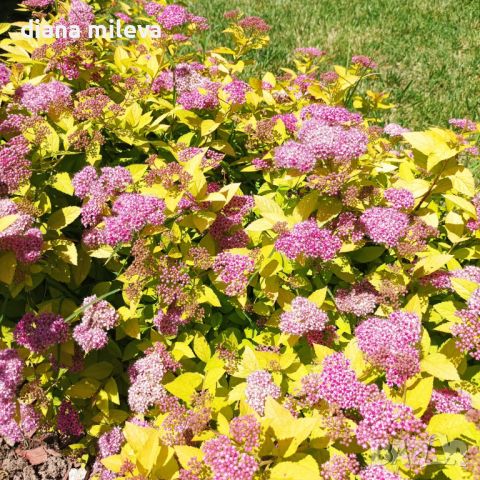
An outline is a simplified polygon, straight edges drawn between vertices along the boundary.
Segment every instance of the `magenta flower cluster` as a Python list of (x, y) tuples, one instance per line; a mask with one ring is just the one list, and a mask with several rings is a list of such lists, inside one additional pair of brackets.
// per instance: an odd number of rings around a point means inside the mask
[(373, 312), (379, 302), (379, 297), (377, 292), (373, 286), (367, 281), (362, 281), (361, 283), (353, 285), (350, 289), (337, 289), (335, 296), (335, 304), (340, 312), (351, 313), (357, 316), (365, 316)]
[(406, 234), (410, 222), (408, 215), (394, 208), (378, 207), (371, 207), (361, 215), (360, 220), (364, 228), (367, 235), (376, 243), (384, 244), (389, 247), (395, 247)]
[(328, 321), (328, 317), (326, 313), (319, 309), (316, 304), (304, 297), (295, 297), (292, 301), (290, 311), (282, 313), (279, 326), (281, 331), (289, 334), (301, 336), (311, 332), (319, 332), (323, 331)]
[(84, 308), (81, 323), (74, 328), (73, 333), (73, 338), (81, 347), (87, 353), (93, 350), (98, 350), (104, 348), (108, 342), (108, 331), (118, 324), (119, 316), (116, 311), (109, 303), (104, 300), (98, 300), (95, 294), (83, 299), (82, 307)]
[(28, 142), (25, 137), (19, 135), (10, 139), (7, 143), (0, 147), (0, 195), (4, 195), (14, 193), (24, 182), (30, 178), (31, 172), (30, 168), (31, 164), (27, 157), (30, 151), (30, 147)]
[(41, 313), (37, 315), (30, 312), (23, 315), (15, 327), (14, 334), (15, 340), (18, 344), (23, 346), (36, 353), (40, 353), (54, 345), (66, 342), (69, 332), (68, 325), (61, 316), (51, 313)]
[(0, 435), (8, 441), (12, 443), (22, 440), (23, 436), (20, 428), (15, 419), (16, 413), (16, 397), (17, 389), (22, 379), (22, 373), (24, 366), (23, 362), (19, 357), (16, 351), (12, 349), (2, 349), (0, 352)]
[(84, 433), (84, 429), (77, 411), (71, 402), (64, 400), (61, 404), (57, 416), (57, 427), (59, 431), (63, 434), (70, 436), (76, 437), (80, 436)]
[(290, 259), (294, 260), (301, 256), (308, 258), (318, 258), (324, 261), (329, 261), (333, 259), (337, 252), (341, 248), (342, 244), (338, 237), (337, 237), (328, 230), (319, 228), (315, 219), (310, 219), (295, 225), (291, 231), (281, 234), (275, 243), (275, 247), (278, 251), (283, 253)]
[(265, 403), (268, 397), (275, 399), (279, 398), (281, 394), (281, 390), (273, 381), (272, 374), (265, 370), (259, 370), (250, 374), (247, 378), (247, 386), (245, 391), (246, 401), (248, 405), (252, 408), (260, 415), (264, 415)]
[(58, 114), (69, 109), (72, 105), (72, 89), (63, 83), (56, 80), (53, 80), (47, 83), (41, 83), (35, 86), (29, 83), (23, 85), (16, 90), (16, 95), (21, 106), (25, 108), (32, 113), (36, 114), (43, 113), (47, 113)]
[(218, 276), (219, 280), (226, 284), (226, 288), (225, 293), (230, 296), (242, 295), (245, 291), (249, 281), (249, 276), (254, 272), (254, 260), (246, 255), (236, 254), (229, 252), (221, 252), (215, 259), (213, 266), (213, 270)]
[(389, 188), (384, 191), (384, 197), (390, 204), (394, 208), (399, 210), (403, 209), (407, 210), (411, 210), (413, 208), (415, 200), (413, 194), (409, 190), (405, 189), (401, 189)]
[(76, 196), (82, 199), (86, 200), (82, 208), (82, 222), (84, 226), (93, 226), (101, 222), (102, 214), (106, 206), (106, 202), (112, 197), (125, 190), (132, 182), (132, 178), (130, 172), (126, 169), (120, 166), (114, 167), (103, 167), (100, 171), (100, 176), (95, 168), (91, 166), (87, 166), (74, 176), (72, 182)]
[(43, 235), (39, 229), (33, 227), (34, 220), (33, 216), (20, 212), (17, 205), (9, 199), (0, 199), (0, 218), (11, 215), (17, 215), (17, 219), (8, 227), (4, 230), (0, 232), (0, 251), (11, 251), (15, 254), (17, 261), (27, 264), (37, 262), (41, 255), (43, 243)]
[(365, 320), (356, 328), (355, 333), (360, 348), (372, 364), (386, 372), (387, 385), (401, 386), (411, 377), (419, 372), (419, 351), (417, 345), (420, 341), (421, 331), (421, 325), (420, 320), (416, 314), (402, 311), (395, 311), (387, 318), (372, 317)]
[(455, 338), (457, 347), (462, 351), (471, 355), (476, 360), (480, 360), (480, 289), (477, 289), (471, 296), (467, 303), (467, 308), (457, 311), (456, 316), (460, 318), (461, 322), (456, 324), (451, 327), (452, 334)]

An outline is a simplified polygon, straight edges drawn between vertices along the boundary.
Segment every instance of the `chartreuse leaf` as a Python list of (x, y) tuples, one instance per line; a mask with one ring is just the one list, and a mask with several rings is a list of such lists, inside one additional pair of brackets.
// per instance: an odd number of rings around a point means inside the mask
[(319, 423), (319, 417), (298, 418), (294, 417), (288, 410), (271, 397), (268, 397), (265, 406), (265, 417), (276, 438), (281, 441), (288, 440), (288, 442), (283, 442), (284, 450), (282, 452), (284, 459), (294, 454), (302, 442), (308, 438), (311, 433)]
[(431, 374), (432, 375), (441, 380), (460, 380), (460, 378), (457, 370), (453, 364), (444, 354), (436, 352), (431, 354), (427, 357), (421, 360), (421, 370)]
[(176, 445), (174, 448), (177, 458), (181, 466), (186, 469), (189, 467), (189, 461), (194, 458), (201, 461), (203, 457), (203, 452), (198, 448), (186, 445)]
[(309, 455), (299, 455), (298, 459), (277, 463), (270, 471), (270, 480), (320, 480), (320, 476), (319, 467), (315, 459)]
[(0, 253), (0, 281), (8, 285), (10, 285), (13, 281), (17, 264), (16, 256), (13, 252), (9, 251), (7, 252)]
[(462, 297), (463, 299), (468, 300), (474, 292), (476, 290), (479, 288), (479, 284), (475, 282), (465, 279), (452, 277), (451, 282), (452, 287), (456, 293)]
[(171, 393), (177, 397), (181, 399), (187, 403), (190, 403), (197, 387), (201, 384), (203, 380), (203, 376), (199, 373), (187, 372), (182, 374), (176, 378), (171, 382), (165, 385), (165, 388)]
[(435, 415), (431, 418), (427, 427), (427, 432), (430, 434), (435, 435), (436, 440), (441, 444), (456, 438), (461, 438), (461, 437), (480, 440), (480, 431), (476, 428), (474, 423), (467, 420), (465, 416), (461, 414), (445, 413)]
[(70, 397), (75, 398), (85, 399), (90, 398), (96, 393), (99, 388), (101, 384), (99, 381), (92, 378), (87, 378), (80, 380), (73, 385), (68, 388), (67, 393)]
[(211, 356), (211, 350), (209, 345), (204, 336), (198, 333), (195, 337), (193, 344), (193, 349), (197, 357), (204, 362), (207, 363)]
[(0, 232), (2, 232), (12, 225), (15, 221), (19, 218), (18, 215), (7, 215), (0, 218)]
[(81, 207), (71, 206), (70, 207), (66, 207), (56, 211), (49, 218), (47, 225), (48, 229), (53, 230), (58, 230), (63, 228), (73, 222), (81, 213)]

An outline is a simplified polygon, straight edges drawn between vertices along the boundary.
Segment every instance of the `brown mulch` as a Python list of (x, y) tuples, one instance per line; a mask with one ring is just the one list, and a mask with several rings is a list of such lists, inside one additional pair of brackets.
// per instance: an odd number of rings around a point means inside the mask
[(13, 446), (9, 446), (0, 437), (0, 480), (67, 480), (70, 469), (75, 466), (75, 462), (70, 458), (62, 455), (60, 445), (57, 439), (53, 436), (32, 438), (28, 443)]

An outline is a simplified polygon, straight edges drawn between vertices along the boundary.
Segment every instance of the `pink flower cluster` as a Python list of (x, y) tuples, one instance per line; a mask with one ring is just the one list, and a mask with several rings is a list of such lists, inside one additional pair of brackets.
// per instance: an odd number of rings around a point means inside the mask
[(132, 240), (133, 234), (138, 232), (147, 225), (157, 226), (162, 225), (165, 219), (164, 211), (165, 209), (165, 202), (160, 198), (133, 193), (124, 193), (117, 198), (112, 207), (112, 211), (114, 215), (104, 218), (105, 226), (101, 236), (104, 242), (109, 245), (114, 246), (120, 243), (128, 242)]
[(270, 26), (261, 18), (256, 16), (247, 16), (240, 20), (238, 23), (239, 26), (248, 31), (255, 34), (265, 33), (270, 30)]
[(114, 480), (118, 477), (114, 473), (106, 469), (103, 465), (100, 460), (116, 454), (120, 452), (122, 446), (125, 441), (121, 427), (114, 427), (113, 429), (101, 435), (98, 441), (98, 456), (93, 466), (92, 475), (96, 475), (99, 476), (100, 480)]
[(243, 416), (233, 418), (230, 422), (229, 429), (231, 438), (246, 452), (252, 452), (256, 450), (260, 447), (260, 439), (262, 431), (261, 425), (253, 415), (245, 415)]
[(401, 189), (389, 188), (384, 191), (384, 197), (390, 204), (394, 208), (399, 210), (401, 209), (410, 210), (413, 208), (415, 200), (413, 194), (409, 190), (405, 189)]
[(228, 93), (228, 99), (231, 103), (240, 105), (244, 104), (246, 100), (246, 93), (252, 90), (248, 84), (243, 81), (235, 79), (229, 83), (223, 86), (223, 90)]
[(10, 80), (11, 72), (9, 68), (4, 64), (0, 62), (0, 88), (1, 88), (8, 84)]
[(175, 69), (175, 74), (169, 70), (162, 72), (155, 80), (152, 85), (152, 91), (157, 94), (163, 89), (173, 92), (174, 86), (178, 97), (178, 102), (186, 109), (213, 109), (217, 107), (219, 103), (218, 97), (219, 83), (213, 81), (199, 73), (205, 67), (196, 63), (181, 63)]
[(349, 289), (337, 289), (335, 296), (335, 303), (339, 311), (346, 313), (351, 313), (357, 316), (365, 316), (373, 312), (379, 302), (379, 295), (373, 286), (367, 281), (362, 281), (362, 282), (354, 285)]
[(29, 83), (23, 85), (17, 89), (16, 96), (21, 106), (33, 113), (37, 114), (42, 113), (47, 113), (58, 114), (69, 109), (72, 105), (72, 89), (63, 83), (56, 80), (52, 80), (47, 83), (41, 83), (35, 86)]
[(408, 406), (390, 401), (382, 393), (379, 398), (364, 403), (360, 405), (360, 412), (363, 418), (358, 425), (356, 431), (356, 437), (359, 444), (365, 448), (373, 448), (371, 449), (385, 448), (397, 438), (403, 437), (404, 438), (413, 437), (422, 433), (426, 430), (423, 422), (414, 415), (412, 409)]
[(361, 55), (355, 55), (354, 57), (353, 55), (351, 60), (352, 64), (366, 68), (373, 69), (377, 68), (378, 65), (372, 59), (367, 56)]
[(28, 312), (21, 318), (15, 327), (14, 336), (16, 343), (25, 347), (33, 352), (38, 353), (43, 351), (54, 345), (66, 342), (69, 330), (66, 322), (61, 316), (51, 313), (42, 313), (35, 315), (34, 313)]
[(327, 314), (318, 308), (315, 303), (303, 297), (295, 297), (292, 302), (290, 311), (282, 313), (279, 326), (281, 331), (288, 334), (301, 336), (313, 331), (323, 331), (328, 320)]
[(350, 368), (350, 361), (341, 353), (334, 353), (325, 358), (323, 362), (323, 369), (321, 373), (311, 373), (302, 378), (302, 394), (305, 398), (306, 405), (313, 407), (319, 403), (322, 399), (327, 401), (330, 405), (334, 405), (343, 409), (357, 409), (366, 402), (368, 398), (378, 390), (375, 385), (368, 386), (358, 381), (354, 371)]
[(15, 255), (18, 262), (27, 263), (33, 263), (40, 259), (43, 242), (43, 236), (40, 230), (32, 227), (34, 220), (33, 216), (19, 212), (18, 206), (9, 199), (0, 199), (0, 218), (11, 215), (18, 215), (18, 218), (8, 227), (0, 233), (0, 251), (12, 251)]
[(456, 338), (456, 342), (457, 348), (466, 353), (468, 353), (476, 360), (480, 360), (480, 289), (477, 289), (471, 296), (467, 303), (467, 308), (456, 312), (456, 316), (460, 318), (463, 322), (453, 325), (451, 328), (452, 335)]
[(477, 123), (469, 119), (465, 118), (453, 118), (449, 120), (449, 124), (457, 128), (465, 131), (469, 131), (473, 132), (477, 130)]
[(323, 480), (349, 480), (351, 476), (357, 474), (360, 468), (360, 466), (354, 454), (350, 454), (346, 456), (335, 455), (322, 465), (321, 474)]
[(336, 234), (343, 240), (352, 241), (350, 242), (356, 243), (360, 241), (364, 238), (365, 233), (362, 225), (358, 217), (352, 212), (342, 212), (333, 223), (334, 229)]
[(307, 146), (293, 140), (289, 140), (274, 150), (274, 160), (276, 168), (295, 169), (302, 173), (307, 173), (315, 167), (316, 162), (316, 158), (312, 150)]
[(174, 370), (178, 368), (178, 364), (171, 358), (164, 345), (156, 343), (152, 348), (146, 351), (146, 355), (135, 362), (130, 369), (129, 373), (130, 377), (131, 385), (128, 392), (128, 402), (132, 410), (137, 413), (145, 413), (150, 405), (158, 405), (164, 407), (164, 411), (168, 411), (168, 406), (171, 401), (168, 393), (161, 383), (166, 372), (170, 370)]
[(246, 255), (236, 254), (229, 252), (221, 252), (215, 259), (213, 267), (214, 272), (218, 275), (219, 280), (226, 284), (226, 288), (225, 293), (230, 296), (234, 296), (244, 294), (249, 281), (249, 277), (254, 271), (255, 267), (255, 263), (253, 259)]
[(383, 129), (384, 133), (391, 137), (400, 137), (405, 133), (406, 133), (410, 132), (410, 130), (399, 125), (394, 123), (388, 123)]
[(160, 309), (155, 317), (154, 316), (153, 322), (156, 327), (161, 334), (166, 335), (176, 335), (180, 326), (188, 322), (188, 319), (184, 318), (182, 314), (183, 313), (182, 309), (176, 306), (169, 306), (166, 312)]
[(74, 175), (72, 182), (76, 196), (87, 200), (82, 207), (82, 222), (84, 226), (93, 226), (97, 224), (101, 221), (103, 211), (107, 200), (125, 190), (132, 182), (132, 178), (130, 172), (126, 169), (120, 166), (114, 167), (103, 167), (99, 175), (94, 167), (88, 165), (79, 172)]
[(160, 25), (166, 30), (172, 31), (187, 24), (193, 24), (200, 30), (204, 30), (208, 29), (208, 21), (203, 17), (193, 15), (183, 6), (176, 4), (172, 4), (163, 6), (155, 2), (147, 2), (144, 6), (146, 13), (151, 16), (155, 16)]
[(0, 350), (0, 435), (8, 441), (12, 443), (19, 441), (23, 438), (21, 430), (15, 419), (16, 413), (16, 391), (22, 379), (22, 373), (24, 365), (22, 361), (15, 350), (11, 349)]
[(232, 199), (218, 214), (209, 231), (212, 236), (217, 242), (221, 250), (246, 247), (249, 241), (249, 237), (242, 228), (242, 223), (245, 217), (250, 211), (254, 204), (253, 197), (246, 195), (235, 195)]
[(372, 364), (386, 371), (387, 384), (400, 386), (404, 384), (406, 380), (419, 372), (419, 352), (417, 347), (421, 334), (421, 324), (417, 314), (401, 311), (391, 313), (388, 319), (384, 318), (372, 317), (365, 320), (356, 328), (355, 333), (360, 348)]
[(95, 294), (84, 299), (82, 306), (84, 309), (81, 323), (74, 328), (73, 333), (73, 337), (83, 350), (87, 353), (93, 350), (98, 350), (104, 348), (108, 342), (108, 338), (107, 331), (113, 328), (118, 322), (119, 316), (116, 311), (109, 303), (104, 300), (98, 300)]
[(328, 230), (319, 228), (315, 219), (310, 219), (295, 225), (291, 231), (281, 234), (275, 243), (275, 247), (278, 251), (283, 253), (290, 259), (295, 260), (301, 255), (307, 258), (319, 258), (324, 261), (332, 260), (342, 245), (340, 240)]
[(81, 435), (85, 432), (83, 426), (80, 421), (79, 415), (77, 411), (74, 407), (71, 402), (63, 400), (61, 404), (58, 412), (57, 419), (57, 427), (60, 433), (67, 435), (76, 437)]
[(446, 388), (442, 389), (437, 389), (433, 390), (431, 398), (431, 404), (434, 410), (438, 413), (463, 413), (472, 408), (471, 401), (471, 396), (466, 392), (462, 390), (456, 391)]
[(0, 148), (0, 195), (11, 194), (30, 177), (31, 173), (30, 168), (30, 161), (26, 158), (30, 150), (29, 144), (25, 137), (20, 135), (12, 138)]
[(381, 465), (371, 465), (363, 469), (359, 474), (359, 479), (362, 480), (402, 480), (400, 476), (388, 470)]
[(317, 120), (314, 119), (304, 122), (299, 132), (298, 137), (301, 141), (311, 149), (317, 159), (325, 160), (332, 160), (337, 163), (344, 164), (358, 158), (367, 151), (368, 137), (363, 131), (355, 127), (349, 128), (338, 125), (328, 125), (322, 120)]
[(473, 198), (472, 200), (472, 204), (474, 205), (476, 212), (476, 220), (474, 219), (469, 219), (467, 222), (467, 228), (472, 231), (475, 231), (480, 229), (480, 194), (476, 194)]
[(361, 113), (354, 113), (343, 107), (337, 106), (331, 106), (317, 103), (315, 104), (311, 104), (303, 108), (300, 113), (301, 120), (308, 120), (312, 119), (320, 122), (325, 125), (332, 126), (346, 124), (360, 124), (363, 120)]
[(294, 50), (295, 54), (302, 55), (308, 57), (316, 58), (322, 57), (326, 55), (326, 52), (315, 47), (301, 47)]
[(376, 243), (384, 244), (389, 247), (393, 247), (397, 246), (401, 239), (406, 235), (409, 224), (409, 219), (408, 215), (394, 208), (378, 207), (371, 207), (361, 215), (360, 220), (364, 228), (367, 235)]
[(265, 403), (268, 397), (275, 399), (279, 398), (281, 394), (281, 389), (273, 381), (272, 374), (265, 370), (259, 370), (250, 374), (247, 378), (247, 386), (245, 392), (247, 404), (252, 408), (260, 415), (264, 415)]

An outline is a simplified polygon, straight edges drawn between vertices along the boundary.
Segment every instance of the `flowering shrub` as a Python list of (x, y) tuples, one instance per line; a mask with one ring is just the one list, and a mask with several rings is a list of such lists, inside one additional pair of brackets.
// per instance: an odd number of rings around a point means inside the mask
[[(99, 2), (24, 0), (43, 25), (78, 25), (79, 39), (28, 39), (13, 31), (1, 43), (4, 61), (0, 66), (0, 292), (2, 296), (0, 354), (0, 435), (12, 445), (40, 432), (56, 431), (67, 451), (92, 467), (92, 478), (180, 479), (185, 480), (321, 479), (480, 478), (480, 381), (476, 362), (480, 357), (480, 197), (466, 162), (476, 155), (480, 125), (468, 119), (451, 119), (452, 130), (435, 128), (416, 133), (393, 123), (383, 127), (380, 112), (388, 107), (386, 94), (362, 89), (376, 65), (369, 57), (355, 56), (348, 68), (323, 69), (324, 52), (312, 47), (296, 50), (293, 69), (249, 79), (244, 74), (249, 52), (268, 44), (268, 26), (262, 19), (228, 11), (229, 46), (207, 50), (200, 40), (208, 22), (179, 5), (139, 1), (100, 9)], [(138, 35), (135, 41), (88, 37), (85, 32), (91, 22), (105, 23), (114, 18), (128, 24), (159, 22), (162, 38)]]

